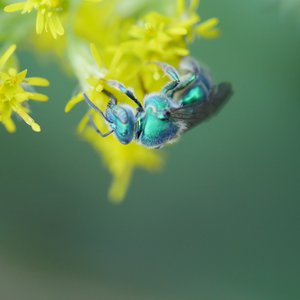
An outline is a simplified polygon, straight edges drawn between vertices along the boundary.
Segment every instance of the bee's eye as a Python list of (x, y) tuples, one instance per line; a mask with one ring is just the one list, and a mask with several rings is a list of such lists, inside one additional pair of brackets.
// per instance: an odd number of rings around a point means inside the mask
[(170, 117), (170, 112), (167, 110), (166, 110), (162, 112), (159, 118), (162, 120), (168, 120)]

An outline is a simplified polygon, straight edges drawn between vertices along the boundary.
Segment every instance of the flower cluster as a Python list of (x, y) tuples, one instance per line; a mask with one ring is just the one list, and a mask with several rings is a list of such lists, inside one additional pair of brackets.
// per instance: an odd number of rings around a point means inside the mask
[[(66, 104), (66, 112), (70, 111), (75, 105), (83, 101), (83, 92), (87, 94), (93, 103), (101, 109), (105, 110), (109, 101), (104, 89), (112, 93), (117, 99), (119, 103), (129, 103), (127, 98), (120, 91), (113, 89), (106, 80), (116, 80), (134, 89), (136, 95), (141, 100), (149, 93), (160, 90), (167, 80), (155, 64), (148, 64), (152, 61), (161, 61), (177, 67), (181, 59), (189, 54), (188, 46), (197, 36), (208, 39), (217, 37), (219, 33), (217, 28), (218, 20), (214, 18), (202, 21), (197, 12), (199, 0), (176, 0), (154, 1), (136, 0), (127, 1), (121, 0), (91, 0), (87, 1), (49, 0), (29, 0), (5, 5), (4, 12), (9, 13), (19, 11), (23, 14), (36, 11), (36, 33), (49, 32), (31, 40), (32, 45), (37, 49), (43, 50), (50, 49), (58, 56), (66, 69), (77, 77), (82, 90)], [(117, 201), (124, 199), (134, 168), (139, 167), (148, 170), (158, 170), (163, 162), (161, 152), (144, 148), (134, 142), (125, 146), (121, 144), (112, 136), (102, 139), (90, 125), (88, 115), (92, 116), (94, 122), (99, 129), (106, 131), (107, 127), (102, 118), (95, 111), (91, 110), (82, 118), (78, 126), (78, 134), (94, 147), (101, 156), (109, 170), (113, 174), (114, 180), (109, 192), (110, 199)], [(25, 79), (25, 75), (21, 72), (17, 78), (18, 86), (23, 86), (24, 82), (33, 85), (45, 83), (36, 79)], [(26, 28), (31, 28), (30, 21), (19, 18)], [(27, 95), (27, 99), (38, 100), (36, 94)], [(27, 112), (24, 104), (23, 111)], [(15, 39), (20, 39), (18, 34)]]
[[(188, 42), (192, 42), (194, 37), (198, 35), (209, 38), (218, 36), (218, 31), (215, 27), (218, 23), (217, 19), (211, 19), (202, 23), (196, 12), (198, 1), (192, 1), (189, 7), (185, 1), (178, 0), (175, 15), (166, 15), (151, 11), (136, 20), (131, 20), (115, 14), (113, 20), (103, 17), (100, 22), (90, 19), (98, 30), (90, 32), (85, 31), (83, 27), (77, 28), (82, 37), (95, 43), (91, 48), (95, 63), (90, 64), (77, 54), (74, 54), (73, 65), (82, 84), (82, 91), (86, 92), (91, 100), (104, 111), (109, 100), (103, 92), (104, 88), (116, 96), (119, 102), (128, 102), (126, 97), (106, 84), (107, 79), (117, 80), (128, 86), (133, 87), (139, 99), (143, 99), (146, 94), (160, 90), (166, 80), (156, 66), (147, 63), (151, 61), (162, 61), (177, 66), (182, 57), (189, 55)], [(139, 145), (134, 143), (125, 146), (120, 144), (113, 136), (105, 138), (105, 142), (89, 125), (88, 118), (86, 114), (79, 125), (79, 133), (93, 145), (103, 158), (115, 179), (110, 191), (111, 198), (119, 202), (124, 197), (132, 171), (136, 167), (142, 167), (148, 169), (158, 169), (162, 161), (160, 154), (157, 150), (146, 149)], [(87, 113), (92, 116), (97, 126), (105, 132), (107, 129), (100, 115), (91, 110)], [(68, 112), (74, 105), (83, 100), (82, 92), (70, 100), (66, 108)], [(109, 37), (104, 33), (109, 28)], [(105, 10), (113, 9), (112, 5)], [(98, 39), (103, 36), (105, 41)]]
[[(5, 12), (10, 13), (21, 11), (22, 14), (29, 13), (33, 11), (37, 11), (36, 24), (36, 30), (37, 34), (41, 34), (44, 30), (51, 33), (51, 34), (55, 39), (59, 36), (64, 35), (64, 28), (62, 24), (61, 18), (66, 10), (68, 4), (66, 0), (26, 0), (28, 1), (14, 3), (6, 6), (4, 9)], [(88, 0), (88, 1), (97, 3), (103, 0)]]
[(11, 45), (0, 58), (0, 121), (6, 128), (10, 132), (14, 132), (16, 129), (15, 123), (12, 119), (12, 114), (15, 113), (20, 117), (36, 132), (40, 132), (41, 130), (40, 126), (28, 115), (29, 109), (26, 103), (30, 100), (39, 101), (43, 102), (48, 100), (48, 97), (42, 94), (30, 91), (30, 86), (48, 86), (49, 84), (47, 80), (39, 77), (26, 77), (27, 73), (27, 69), (18, 73), (17, 67), (9, 64), (9, 60), (13, 54), (17, 46)]
[(45, 30), (50, 32), (55, 39), (58, 36), (62, 36), (64, 33), (64, 29), (61, 22), (59, 15), (63, 12), (63, 7), (64, 1), (56, 0), (28, 0), (24, 2), (20, 2), (8, 5), (4, 9), (4, 11), (10, 13), (18, 11), (21, 11), (22, 14), (26, 13), (30, 13), (34, 10), (37, 11), (36, 24), (36, 30), (37, 34), (41, 34)]

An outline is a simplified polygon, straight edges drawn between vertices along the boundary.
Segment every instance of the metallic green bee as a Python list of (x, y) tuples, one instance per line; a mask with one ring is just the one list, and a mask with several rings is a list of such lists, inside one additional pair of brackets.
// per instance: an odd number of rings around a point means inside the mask
[(218, 112), (227, 101), (232, 94), (232, 88), (230, 83), (221, 83), (217, 85), (213, 85), (209, 75), (193, 58), (187, 57), (182, 60), (180, 66), (180, 76), (175, 68), (165, 63), (155, 62), (172, 80), (168, 84), (164, 86), (160, 93), (152, 93), (145, 96), (144, 105), (137, 99), (133, 92), (118, 81), (108, 81), (109, 85), (117, 89), (129, 97), (138, 106), (135, 112), (131, 106), (121, 104), (117, 104), (117, 99), (109, 92), (104, 90), (104, 92), (110, 99), (105, 114), (83, 93), (84, 97), (89, 106), (98, 112), (104, 119), (107, 124), (110, 128), (109, 132), (103, 134), (96, 126), (90, 117), (90, 123), (101, 137), (105, 137), (113, 133), (122, 144), (128, 144), (134, 139), (140, 144), (149, 148), (160, 148), (175, 141), (185, 132)]

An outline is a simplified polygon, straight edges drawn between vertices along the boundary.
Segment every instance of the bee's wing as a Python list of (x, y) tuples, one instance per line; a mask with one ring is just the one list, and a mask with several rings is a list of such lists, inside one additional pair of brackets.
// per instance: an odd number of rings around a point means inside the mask
[(204, 102), (200, 103), (195, 103), (176, 108), (170, 109), (170, 115), (171, 119), (183, 122), (186, 126), (185, 131), (190, 129), (200, 123), (206, 120), (218, 112), (229, 99), (233, 92), (232, 87), (230, 83), (225, 83), (225, 82), (213, 87), (210, 93), (208, 100)]

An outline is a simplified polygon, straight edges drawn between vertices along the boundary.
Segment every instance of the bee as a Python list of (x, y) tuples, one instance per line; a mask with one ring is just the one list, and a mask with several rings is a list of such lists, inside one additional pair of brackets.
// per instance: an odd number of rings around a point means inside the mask
[(90, 116), (90, 123), (98, 134), (102, 137), (106, 137), (111, 134), (114, 134), (121, 144), (129, 144), (134, 140), (145, 147), (150, 148), (160, 148), (168, 144), (175, 142), (183, 133), (187, 131), (216, 114), (228, 100), (233, 93), (231, 83), (223, 82), (214, 86), (207, 71), (198, 64), (196, 60), (190, 57), (186, 57), (181, 62), (179, 68), (179, 72), (172, 66), (166, 63), (159, 62), (155, 62), (171, 80), (164, 86), (160, 92), (147, 94), (144, 98), (143, 104), (138, 100), (133, 91), (118, 81), (108, 80), (109, 85), (123, 93), (138, 106), (135, 110), (130, 106), (123, 104), (119, 104), (115, 96), (111, 93), (105, 90), (103, 91), (110, 99), (105, 112), (101, 111), (88, 97), (85, 93), (83, 95), (87, 104), (101, 115), (110, 129), (107, 133), (102, 133), (97, 127)]

